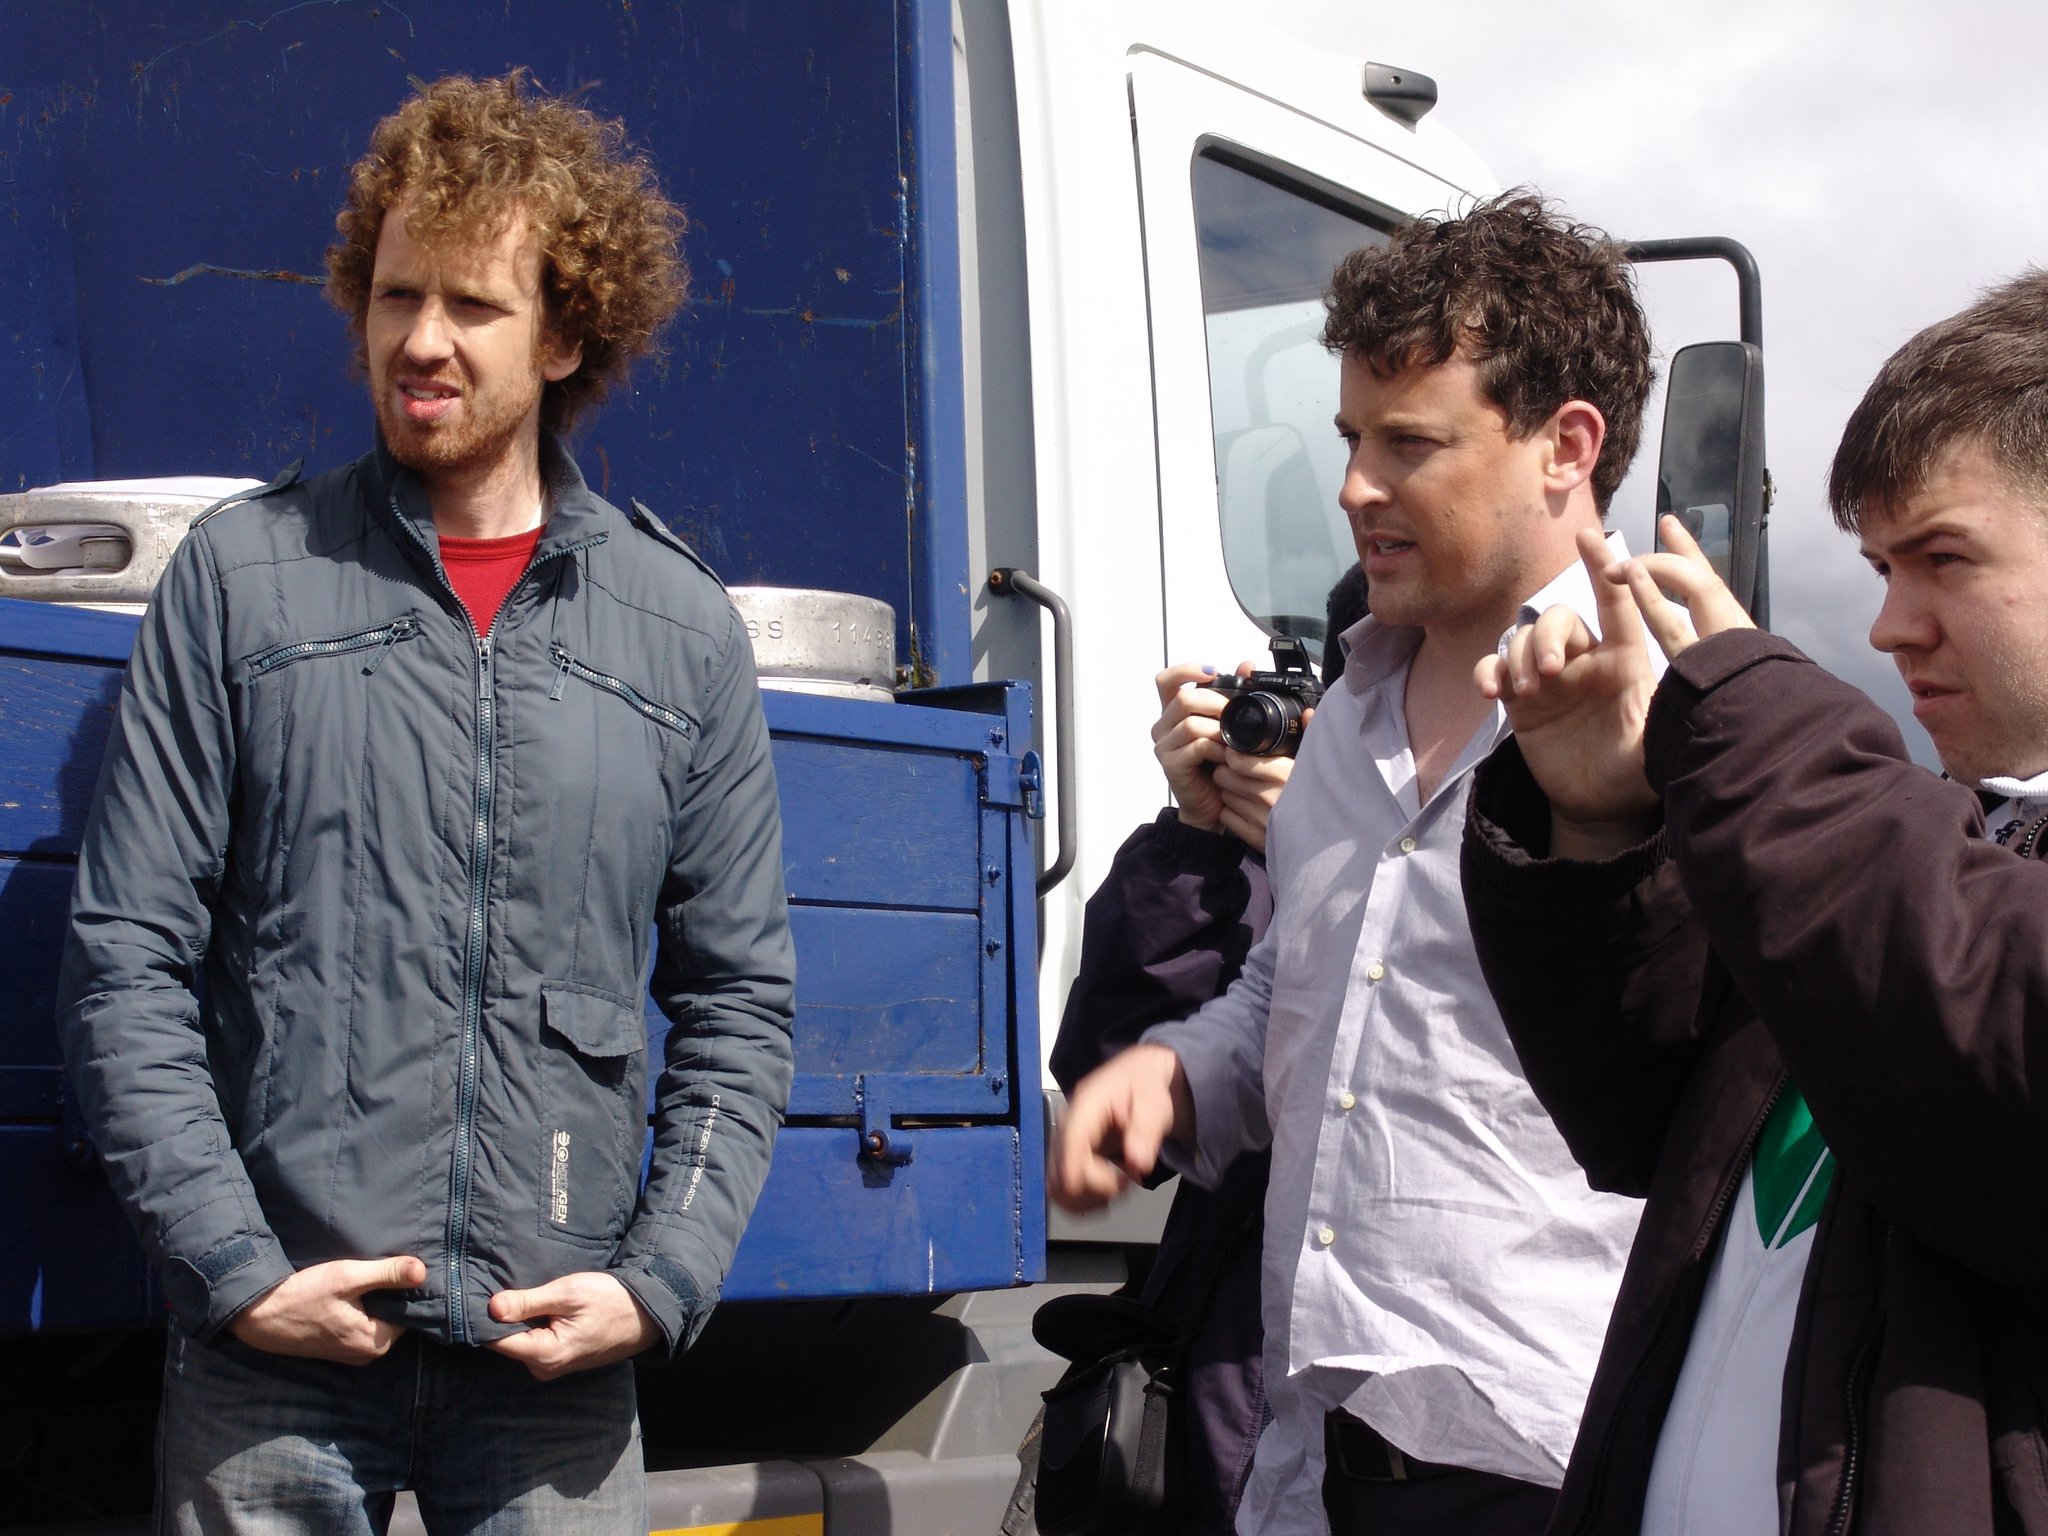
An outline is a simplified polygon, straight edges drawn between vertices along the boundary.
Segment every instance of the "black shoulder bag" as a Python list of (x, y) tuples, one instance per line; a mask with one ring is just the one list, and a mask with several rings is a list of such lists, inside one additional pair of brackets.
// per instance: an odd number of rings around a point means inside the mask
[(1236, 1247), (1235, 1240), (1209, 1243), (1200, 1253), (1197, 1283), (1190, 1289), (1185, 1322), (1125, 1295), (1072, 1294), (1049, 1301), (1033, 1317), (1033, 1334), (1042, 1347), (1072, 1363), (1044, 1398), (1035, 1507), (1039, 1536), (1160, 1536), (1177, 1528), (1182, 1516), (1185, 1491), (1183, 1453), (1188, 1431), (1183, 1391), (1187, 1349), (1193, 1325), (1204, 1315), (1225, 1261)]

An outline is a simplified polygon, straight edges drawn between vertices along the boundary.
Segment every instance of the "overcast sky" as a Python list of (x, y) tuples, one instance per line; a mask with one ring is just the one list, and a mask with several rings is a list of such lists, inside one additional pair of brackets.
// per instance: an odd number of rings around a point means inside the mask
[[(1339, 0), (1207, 0), (1236, 16), (1255, 6), (1273, 26), (1312, 46), (1410, 67), (1438, 80), (1440, 119), (1478, 149), (1503, 184), (1531, 183), (1620, 237), (1730, 234), (1754, 251), (1763, 274), (1769, 461), (1779, 491), (1771, 526), (1774, 626), (1834, 670), (1860, 683), (1900, 718), (1917, 756), (1933, 759), (1890, 663), (1866, 645), (1878, 584), (1824, 509), (1825, 472), (1842, 425), (1880, 362), (1915, 330), (1966, 305), (1981, 287), (2048, 258), (2048, 207), (2037, 168), (2048, 155), (2048, 97), (2039, 76), (2048, 48), (2048, 5), (1955, 0), (1940, 6), (1891, 0), (1587, 0), (1566, 9), (1492, 0), (1443, 0), (1395, 5)], [(1644, 284), (1661, 355), (1693, 340), (1735, 335), (1734, 279), (1719, 267), (1650, 269)], [(1637, 548), (1648, 542), (1654, 475), (1639, 470), (1617, 500), (1615, 523)], [(1643, 463), (1654, 466), (1654, 435), (1647, 432)]]

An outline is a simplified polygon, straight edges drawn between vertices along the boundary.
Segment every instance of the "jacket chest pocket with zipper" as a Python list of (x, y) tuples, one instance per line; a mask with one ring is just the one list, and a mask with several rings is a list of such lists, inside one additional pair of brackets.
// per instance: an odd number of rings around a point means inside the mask
[[(428, 697), (447, 692), (451, 674), (445, 664), (420, 665), (423, 653), (436, 647), (424, 639), (428, 622), (414, 610), (373, 621), (319, 625), (306, 635), (267, 645), (241, 662), (236, 710), (240, 805), (235, 818), (236, 855), (246, 862), (261, 855), (260, 878), (269, 904), (283, 907), (301, 886), (323, 884), (336, 856), (347, 857), (373, 829), (394, 846), (423, 847), (439, 810), (429, 786), (402, 765), (446, 759), (451, 747), (446, 702), (429, 714)], [(402, 654), (412, 665), (393, 663)]]

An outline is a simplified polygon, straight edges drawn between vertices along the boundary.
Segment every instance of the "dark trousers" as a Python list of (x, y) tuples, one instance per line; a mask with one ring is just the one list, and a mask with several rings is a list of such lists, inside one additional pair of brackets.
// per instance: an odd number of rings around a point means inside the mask
[(1489, 1472), (1431, 1464), (1405, 1457), (1365, 1423), (1339, 1409), (1326, 1417), (1323, 1499), (1333, 1536), (1540, 1536), (1556, 1506), (1557, 1490)]

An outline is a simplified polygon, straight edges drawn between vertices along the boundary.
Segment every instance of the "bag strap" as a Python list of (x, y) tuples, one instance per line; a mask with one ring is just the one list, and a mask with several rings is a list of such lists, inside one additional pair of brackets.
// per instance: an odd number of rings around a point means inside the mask
[(1145, 1388), (1146, 1403), (1131, 1484), (1134, 1489), (1143, 1490), (1156, 1488), (1171, 1494), (1166, 1484), (1170, 1421), (1173, 1417), (1171, 1399), (1178, 1387), (1178, 1371), (1169, 1366), (1165, 1371), (1154, 1373)]

